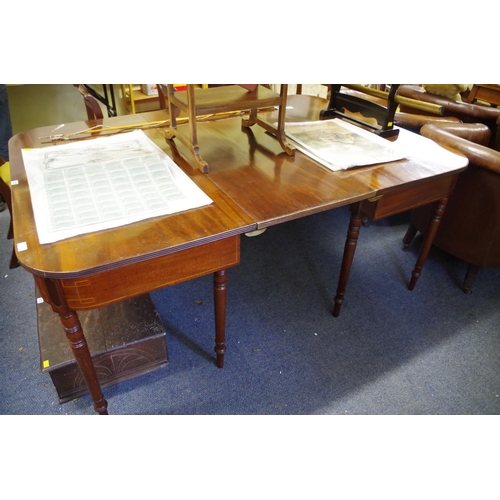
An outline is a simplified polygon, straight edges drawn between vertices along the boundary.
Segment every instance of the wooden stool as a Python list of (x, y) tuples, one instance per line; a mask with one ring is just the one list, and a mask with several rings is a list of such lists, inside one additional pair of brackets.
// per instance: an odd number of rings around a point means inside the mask
[[(285, 122), (287, 91), (288, 85), (282, 83), (280, 95), (261, 85), (255, 85), (255, 90), (249, 90), (239, 85), (230, 85), (197, 90), (193, 84), (188, 84), (185, 92), (177, 92), (172, 84), (168, 84), (167, 88), (170, 119), (170, 127), (167, 134), (167, 139), (171, 140), (177, 137), (192, 153), (197, 167), (204, 173), (209, 173), (209, 165), (202, 159), (199, 149), (197, 134), (196, 117), (241, 111), (250, 111), (249, 118), (242, 123), (245, 128), (257, 124), (276, 136), (280, 144), (288, 155), (294, 155), (295, 149), (287, 142), (285, 134)], [(258, 119), (258, 110), (277, 106), (279, 110), (277, 127)], [(188, 113), (189, 129), (189, 138), (180, 134), (177, 128), (177, 121), (178, 109)]]

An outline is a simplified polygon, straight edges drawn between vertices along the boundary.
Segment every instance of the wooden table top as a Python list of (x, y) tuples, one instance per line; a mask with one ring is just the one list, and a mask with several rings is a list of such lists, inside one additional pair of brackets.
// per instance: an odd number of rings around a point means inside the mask
[[(200, 122), (197, 127), (200, 154), (210, 167), (207, 177), (232, 199), (262, 228), (337, 207), (350, 204), (397, 189), (404, 185), (421, 182), (430, 178), (451, 173), (466, 167), (468, 161), (460, 153), (462, 163), (459, 169), (455, 164), (425, 165), (406, 159), (400, 161), (334, 172), (319, 164), (299, 151), (292, 157), (284, 153), (276, 139), (258, 125), (246, 130), (241, 128), (241, 117), (223, 120)], [(288, 97), (286, 121), (309, 121), (318, 120), (320, 111), (326, 108), (328, 101), (315, 96), (293, 95)], [(174, 155), (175, 161), (179, 163), (182, 157), (192, 162), (190, 152), (177, 140), (176, 146), (180, 154)], [(276, 123), (278, 116), (276, 111), (270, 113), (266, 121)]]
[[(55, 243), (39, 245), (27, 179), (22, 158), (21, 148), (51, 146), (50, 142), (41, 143), (40, 137), (48, 136), (55, 127), (45, 127), (21, 133), (13, 137), (10, 143), (10, 163), (12, 180), (17, 180), (20, 184), (12, 186), (13, 215), (15, 244), (26, 243), (28, 249), (17, 253), (21, 265), (33, 274), (45, 277), (60, 278), (90, 274), (165, 255), (255, 229), (255, 223), (230, 199), (225, 195), (203, 174), (182, 159), (177, 162), (186, 173), (213, 201), (212, 205), (175, 214), (149, 219), (129, 225), (70, 238)], [(167, 118), (164, 111), (105, 119), (104, 123), (111, 126), (148, 122)], [(149, 129), (143, 131), (153, 142), (168, 153), (170, 149), (159, 129)], [(76, 132), (87, 128), (86, 121), (67, 125), (56, 133)]]
[[(295, 156), (286, 155), (274, 137), (257, 125), (249, 129), (242, 129), (240, 116), (198, 123), (198, 135), (201, 154), (210, 166), (210, 174), (203, 174), (194, 165), (191, 154), (178, 140), (172, 149), (165, 140), (166, 129), (161, 127), (143, 130), (147, 136), (170, 156), (184, 171), (214, 202), (210, 206), (146, 220), (122, 227), (75, 237), (52, 244), (39, 245), (27, 181), (20, 148), (52, 145), (48, 140), (44, 145), (40, 137), (48, 136), (54, 127), (47, 127), (17, 134), (10, 142), (11, 177), (20, 183), (12, 187), (15, 244), (26, 242), (27, 250), (18, 253), (21, 265), (38, 276), (60, 278), (90, 274), (167, 254), (234, 235), (243, 233), (366, 199), (402, 186), (457, 171), (457, 166), (425, 166), (406, 160), (345, 171), (332, 172), (297, 150)], [(317, 120), (328, 101), (310, 96), (290, 96), (286, 119), (296, 121)], [(111, 126), (138, 124), (169, 118), (164, 110), (104, 119), (104, 124)], [(87, 126), (86, 121), (67, 125), (56, 133), (84, 130)], [(277, 120), (277, 113), (270, 112), (269, 121)]]

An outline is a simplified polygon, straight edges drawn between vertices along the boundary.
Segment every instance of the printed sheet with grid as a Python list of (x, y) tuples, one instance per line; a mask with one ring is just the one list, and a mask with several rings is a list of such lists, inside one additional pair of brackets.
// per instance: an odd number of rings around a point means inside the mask
[(176, 164), (140, 131), (52, 147), (23, 150), (23, 158), (27, 173), (40, 243), (49, 243), (77, 235), (127, 224), (152, 217), (174, 213), (206, 205), (212, 202)]

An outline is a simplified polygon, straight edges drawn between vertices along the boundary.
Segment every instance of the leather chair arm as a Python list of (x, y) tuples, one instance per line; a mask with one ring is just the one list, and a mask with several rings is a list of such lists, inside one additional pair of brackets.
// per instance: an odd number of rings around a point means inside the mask
[(500, 151), (500, 116), (497, 121), (496, 134), (496, 136), (494, 144), (494, 149), (498, 151)]
[[(470, 163), (494, 172), (500, 174), (500, 152), (462, 137), (457, 136), (457, 126), (453, 124), (452, 125), (436, 124), (428, 124), (423, 126), (420, 131), (421, 135), (429, 138), (442, 145), (447, 146), (464, 154), (468, 158)], [(481, 134), (482, 124), (468, 124), (472, 125), (467, 133), (473, 133), (474, 125), (477, 125), (477, 129)], [(462, 123), (462, 134), (464, 129)]]
[(464, 123), (446, 123), (443, 122), (439, 123), (435, 123), (440, 129), (466, 140), (488, 147), (491, 139), (491, 130), (486, 125), (477, 123), (476, 124)]
[(463, 122), (459, 118), (455, 117), (432, 116), (401, 112), (396, 112), (395, 114), (394, 121), (395, 125), (399, 126), (399, 127), (415, 131), (420, 131), (421, 127), (429, 123), (455, 123), (459, 124)]
[(432, 94), (424, 91), (421, 87), (409, 85), (401, 85), (398, 90), (398, 95), (421, 101), (432, 103), (443, 107), (445, 115), (450, 115), (457, 116), (465, 121), (484, 122), (482, 121), (495, 122), (500, 116), (500, 108), (496, 108), (467, 103), (456, 101)]

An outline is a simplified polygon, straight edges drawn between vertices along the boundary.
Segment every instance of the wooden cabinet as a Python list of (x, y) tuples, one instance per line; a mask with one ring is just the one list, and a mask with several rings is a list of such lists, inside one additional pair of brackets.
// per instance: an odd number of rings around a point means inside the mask
[[(168, 364), (168, 358), (165, 328), (155, 309), (149, 293), (114, 304), (96, 309), (79, 312), (79, 319), (85, 330), (86, 337), (101, 387), (106, 387), (150, 372)], [(89, 393), (58, 317), (53, 311), (49, 304), (39, 299), (37, 303), (37, 317), (41, 364), (41, 371), (49, 373), (58, 395), (60, 404)]]

